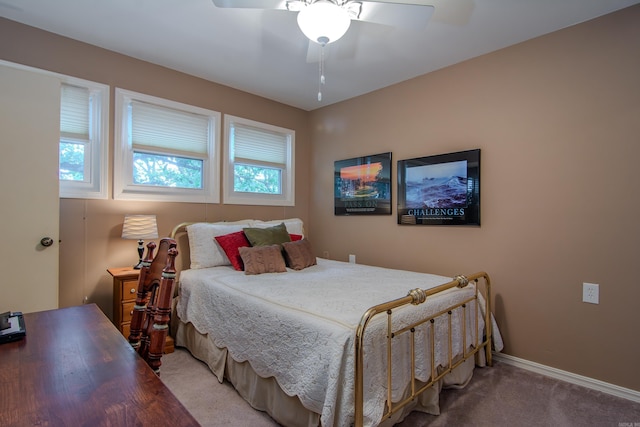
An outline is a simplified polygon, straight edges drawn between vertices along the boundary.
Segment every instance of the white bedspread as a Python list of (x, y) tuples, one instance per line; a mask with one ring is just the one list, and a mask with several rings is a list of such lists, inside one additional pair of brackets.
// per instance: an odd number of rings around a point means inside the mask
[[(246, 275), (228, 266), (183, 271), (180, 278), (181, 294), (176, 311), (182, 321), (192, 323), (199, 332), (211, 334), (217, 347), (226, 347), (235, 360), (249, 362), (258, 375), (266, 378), (274, 376), (285, 393), (298, 396), (305, 407), (320, 414), (323, 426), (347, 426), (353, 422), (354, 333), (363, 313), (369, 308), (380, 303), (406, 296), (411, 288), (427, 289), (451, 281), (447, 277), (319, 259), (317, 265), (298, 271), (257, 275)], [(380, 422), (386, 398), (385, 390), (378, 385), (372, 388), (367, 385), (385, 383), (387, 351), (384, 346), (378, 350), (365, 352), (365, 371), (376, 374), (365, 376), (365, 425), (376, 425)], [(432, 298), (425, 304), (403, 308), (399, 312), (408, 319), (415, 319), (426, 311), (433, 314), (473, 294), (475, 289), (471, 285), (464, 289), (454, 289)], [(393, 373), (407, 372), (394, 385), (394, 401), (401, 394), (408, 379), (409, 356), (406, 351), (393, 351)], [(454, 354), (461, 354), (462, 316), (459, 312), (453, 316)], [(430, 360), (427, 343), (430, 333), (424, 329), (417, 333), (417, 347), (423, 358)], [(466, 318), (467, 346), (475, 341), (475, 311), (472, 306)], [(436, 339), (436, 364), (446, 365), (448, 358), (448, 342)], [(436, 323), (436, 338), (442, 332), (446, 333), (448, 326), (444, 320)], [(430, 371), (420, 369), (416, 376), (423, 381), (429, 380)], [(366, 343), (374, 338), (374, 332), (366, 336)], [(481, 329), (483, 316), (479, 316)], [(379, 328), (383, 337), (385, 332)]]

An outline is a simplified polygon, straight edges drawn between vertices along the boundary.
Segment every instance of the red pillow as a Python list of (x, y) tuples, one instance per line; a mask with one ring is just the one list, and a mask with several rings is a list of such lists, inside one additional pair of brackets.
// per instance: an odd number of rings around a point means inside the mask
[(243, 231), (240, 231), (215, 237), (215, 239), (224, 251), (235, 270), (242, 271), (244, 270), (244, 265), (241, 257), (239, 253), (239, 247), (249, 247), (251, 246)]
[(298, 241), (302, 239), (303, 237), (302, 235), (294, 234), (289, 234), (291, 241)]

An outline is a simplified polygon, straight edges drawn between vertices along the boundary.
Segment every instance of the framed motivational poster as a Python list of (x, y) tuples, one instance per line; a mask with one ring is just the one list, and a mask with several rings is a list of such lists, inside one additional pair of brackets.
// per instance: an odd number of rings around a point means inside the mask
[(398, 224), (433, 225), (480, 225), (480, 149), (471, 150), (398, 161), (398, 201), (397, 214)]
[(348, 159), (334, 162), (334, 215), (391, 215), (391, 152)]

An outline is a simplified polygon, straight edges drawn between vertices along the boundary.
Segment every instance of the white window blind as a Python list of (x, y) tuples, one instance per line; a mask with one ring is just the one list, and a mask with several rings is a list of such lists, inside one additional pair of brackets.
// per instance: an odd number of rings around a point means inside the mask
[(61, 79), (59, 160), (60, 198), (107, 199), (108, 157), (109, 86), (68, 76), (59, 75)]
[(288, 135), (263, 129), (258, 129), (247, 125), (235, 123), (233, 126), (233, 135), (232, 139), (233, 143), (234, 158), (236, 163), (244, 161), (255, 161), (258, 163), (265, 163), (280, 167), (285, 168), (287, 163), (287, 149)]
[(67, 138), (88, 141), (90, 137), (90, 92), (88, 88), (80, 87), (66, 84), (62, 84), (61, 89), (61, 113), (60, 128), (61, 138)]
[(116, 88), (115, 93), (115, 127), (117, 131), (114, 141), (114, 199), (206, 203), (219, 203), (219, 171), (220, 125), (221, 114), (215, 111), (166, 99)]
[(131, 141), (134, 149), (149, 150), (166, 153), (195, 155), (201, 158), (208, 157), (209, 137), (209, 117), (203, 115), (176, 110), (161, 106), (135, 101), (131, 101)]
[(224, 203), (231, 204), (285, 206), (295, 206), (295, 131), (277, 126), (229, 115), (225, 115), (225, 159), (223, 163), (223, 178)]

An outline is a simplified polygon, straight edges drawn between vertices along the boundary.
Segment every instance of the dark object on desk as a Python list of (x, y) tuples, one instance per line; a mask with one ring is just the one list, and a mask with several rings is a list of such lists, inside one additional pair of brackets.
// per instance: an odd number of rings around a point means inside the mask
[(7, 312), (0, 314), (0, 344), (15, 341), (23, 338), (26, 334), (25, 324), (22, 312)]
[(0, 314), (0, 330), (8, 329), (11, 325), (10, 321), (9, 323), (9, 318), (11, 314), (11, 312), (7, 312)]

